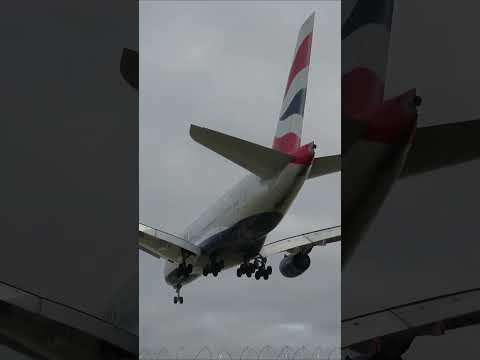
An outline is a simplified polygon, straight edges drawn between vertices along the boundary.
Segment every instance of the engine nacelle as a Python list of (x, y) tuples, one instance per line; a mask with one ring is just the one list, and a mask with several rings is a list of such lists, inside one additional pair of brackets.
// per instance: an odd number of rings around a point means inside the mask
[(280, 263), (279, 270), (283, 276), (290, 278), (295, 277), (300, 275), (308, 269), (310, 265), (310, 259), (308, 255), (303, 253), (297, 253), (299, 254), (285, 256)]

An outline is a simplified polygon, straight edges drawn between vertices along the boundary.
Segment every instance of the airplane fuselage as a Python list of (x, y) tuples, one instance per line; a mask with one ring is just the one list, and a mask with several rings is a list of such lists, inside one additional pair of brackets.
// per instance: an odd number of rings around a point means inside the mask
[(382, 113), (382, 109), (378, 112), (382, 115), (377, 123), (372, 123), (370, 129), (354, 143), (342, 159), (342, 170), (344, 175), (342, 179), (342, 226), (344, 230), (342, 234), (342, 267), (348, 262), (356, 247), (363, 237), (403, 169), (410, 149), (415, 136), (417, 114), (411, 99), (416, 93), (410, 91), (393, 100), (400, 99), (408, 106), (399, 110), (395, 107)]
[(257, 255), (264, 244), (267, 234), (278, 225), (296, 197), (308, 176), (314, 154), (313, 149), (313, 144), (308, 144), (312, 159), (298, 163), (294, 161), (286, 166), (277, 176), (266, 180), (250, 174), (245, 177), (201, 215), (197, 220), (187, 227), (181, 236), (201, 248), (202, 254), (195, 258), (186, 258), (186, 264), (192, 264), (194, 270), (188, 275), (181, 274), (178, 270), (178, 264), (167, 262), (164, 271), (166, 282), (172, 286), (183, 285), (192, 281), (201, 276), (204, 268), (212, 259), (223, 260), (225, 268), (229, 268), (251, 259)]
[(355, 174), (349, 177), (344, 175), (342, 185), (342, 223), (344, 229), (342, 236), (342, 266), (346, 264), (356, 247), (363, 237), (400, 174), (411, 146), (409, 143), (399, 144), (391, 144), (359, 142), (348, 156), (345, 156), (342, 165), (344, 173)]

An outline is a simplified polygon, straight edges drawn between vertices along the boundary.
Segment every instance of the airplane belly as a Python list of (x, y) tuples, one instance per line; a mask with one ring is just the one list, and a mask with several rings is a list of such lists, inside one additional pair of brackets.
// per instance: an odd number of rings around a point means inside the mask
[(307, 176), (308, 167), (291, 164), (277, 177), (269, 181), (260, 181), (254, 176), (249, 176), (240, 183), (228, 194), (222, 198), (187, 229), (184, 236), (202, 249), (202, 255), (193, 262), (193, 271), (189, 276), (181, 275), (177, 270), (178, 264), (166, 264), (165, 279), (167, 283), (173, 286), (179, 284), (183, 285), (193, 281), (202, 275), (203, 268), (209, 263), (211, 258), (224, 261), (224, 267), (229, 268), (237, 265), (245, 260), (249, 260), (258, 254), (263, 247), (267, 234), (273, 230), (280, 222), (302, 186)]
[(207, 256), (227, 257), (232, 257), (232, 254), (236, 254), (241, 260), (245, 257), (252, 257), (258, 254), (264, 243), (266, 235), (276, 227), (283, 217), (283, 214), (278, 212), (265, 212), (249, 216), (239, 221), (229, 228), (211, 236), (204, 240), (200, 245), (202, 249)]
[(214, 234), (202, 241), (199, 245), (202, 249), (203, 254), (192, 263), (193, 267), (192, 273), (188, 275), (180, 274), (178, 270), (178, 264), (166, 262), (164, 271), (165, 281), (170, 285), (174, 287), (178, 284), (184, 285), (193, 281), (202, 276), (203, 267), (207, 264), (212, 256), (225, 261), (225, 268), (234, 267), (246, 259), (251, 259), (259, 253), (264, 243), (267, 234), (276, 227), (283, 217), (283, 213), (273, 212), (265, 212), (250, 216), (237, 222), (231, 227)]
[(251, 192), (244, 195), (244, 199), (233, 214), (223, 216), (218, 220), (224, 230), (219, 231), (203, 240), (199, 245), (207, 256), (214, 256), (223, 258), (226, 264), (231, 260), (232, 264), (237, 264), (247, 258), (251, 258), (257, 255), (263, 246), (266, 237), (280, 222), (301, 188), (307, 175), (308, 167), (291, 164), (275, 179), (251, 187)]

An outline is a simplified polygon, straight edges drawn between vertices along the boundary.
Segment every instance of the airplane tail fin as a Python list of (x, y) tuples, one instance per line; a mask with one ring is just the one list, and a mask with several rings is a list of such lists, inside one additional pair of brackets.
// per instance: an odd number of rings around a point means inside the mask
[(308, 74), (312, 41), (314, 21), (315, 13), (312, 13), (307, 19), (301, 27), (298, 35), (297, 42), (286, 86), (275, 136), (272, 148), (284, 153), (291, 153), (299, 148), (301, 139), (304, 109), (307, 89)]
[[(361, 0), (346, 0), (342, 2), (342, 13), (347, 17), (342, 22), (341, 36), (342, 40), (342, 113), (351, 117), (368, 111), (380, 105), (383, 101), (390, 35), (394, 4), (394, 0), (371, 0), (367, 1)], [(350, 8), (350, 11), (343, 11)]]
[(266, 179), (276, 175), (295, 159), (294, 157), (272, 149), (244, 140), (202, 127), (191, 125), (190, 130), (191, 137), (197, 142), (247, 170), (261, 178)]

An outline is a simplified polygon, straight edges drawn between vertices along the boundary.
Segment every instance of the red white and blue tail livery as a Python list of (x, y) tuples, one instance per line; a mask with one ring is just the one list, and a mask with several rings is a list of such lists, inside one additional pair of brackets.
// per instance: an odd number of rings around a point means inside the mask
[(273, 144), (273, 148), (284, 153), (290, 153), (298, 149), (300, 145), (301, 139), (304, 109), (306, 97), (312, 40), (313, 35), (314, 17), (314, 13), (312, 13), (302, 26), (298, 35), (297, 42), (286, 86), (275, 136)]

